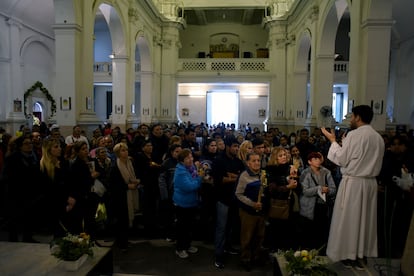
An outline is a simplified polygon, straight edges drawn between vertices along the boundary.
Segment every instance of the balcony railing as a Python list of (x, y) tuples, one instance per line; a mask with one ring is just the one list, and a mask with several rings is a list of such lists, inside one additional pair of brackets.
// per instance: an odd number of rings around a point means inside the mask
[(335, 61), (334, 66), (334, 72), (346, 72), (347, 74), (348, 70), (348, 63), (350, 62), (346, 61)]
[[(348, 66), (349, 62), (347, 61), (335, 61), (334, 64), (334, 72), (347, 73), (348, 73)], [(309, 62), (308, 65), (308, 71), (310, 71), (311, 64)]]
[(190, 72), (213, 71), (213, 72), (220, 71), (231, 71), (254, 72), (269, 72), (269, 60), (266, 58), (247, 58), (243, 59), (231, 58), (218, 58), (206, 59), (197, 58), (193, 59), (178, 59), (178, 66), (177, 70), (183, 72)]
[[(246, 72), (269, 72), (270, 70), (269, 59), (265, 58), (246, 58), (242, 59), (232, 58), (212, 58), (210, 59), (198, 58), (192, 59), (178, 59), (177, 71), (184, 72), (212, 72), (223, 71)], [(93, 69), (95, 73), (101, 73), (112, 72), (112, 62), (96, 62)], [(335, 61), (334, 66), (334, 72), (348, 73), (348, 61)], [(135, 63), (135, 72), (140, 72), (141, 68), (140, 63)], [(310, 63), (307, 69), (310, 70)]]
[[(93, 71), (97, 73), (110, 72), (112, 72), (112, 62), (97, 62), (95, 63), (94, 64)], [(140, 63), (135, 63), (135, 72), (140, 72), (141, 70), (141, 68)]]
[(98, 62), (94, 63), (94, 72), (112, 72), (112, 63), (110, 62)]

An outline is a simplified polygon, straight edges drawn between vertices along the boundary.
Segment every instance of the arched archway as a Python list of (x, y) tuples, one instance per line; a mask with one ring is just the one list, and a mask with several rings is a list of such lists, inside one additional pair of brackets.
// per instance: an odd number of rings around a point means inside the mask
[(33, 110), (32, 112), (33, 116), (37, 117), (41, 123), (43, 120), (43, 108), (44, 110), (42, 103), (38, 101), (36, 101), (33, 105), (32, 110)]
[[(336, 46), (335, 44), (338, 40), (338, 27), (344, 15), (348, 16), (350, 14), (348, 11), (348, 0), (337, 0), (335, 1), (331, 1), (325, 5), (326, 9), (320, 11), (320, 20), (322, 23), (319, 31), (318, 32), (319, 36), (315, 40), (316, 44), (311, 55), (311, 63), (314, 65), (311, 67), (310, 96), (309, 100), (313, 115), (320, 124), (321, 122), (321, 114), (319, 111), (322, 106), (332, 106), (333, 92), (333, 87), (335, 82), (334, 78), (337, 73), (334, 68), (335, 60)], [(342, 101), (347, 105), (347, 100), (345, 99)], [(325, 117), (323, 121), (327, 121)], [(348, 43), (348, 47), (349, 49), (349, 40)]]
[(52, 95), (53, 91), (49, 92), (48, 88), (53, 88), (52, 83), (54, 83), (54, 76), (49, 73), (51, 72), (55, 72), (54, 52), (45, 39), (39, 36), (30, 36), (22, 43), (20, 50), (22, 65), (23, 87), (25, 88), (29, 87), (24, 94), (24, 114), (34, 114), (34, 110), (33, 107), (36, 102), (43, 102), (43, 110), (41, 114), (42, 120), (47, 122), (52, 119), (56, 112), (56, 103), (54, 98)]
[(94, 83), (94, 94), (95, 112), (98, 118), (102, 121), (109, 119), (115, 123), (121, 125), (125, 125), (126, 115), (128, 111), (127, 104), (128, 95), (126, 93), (128, 87), (126, 74), (128, 63), (128, 50), (127, 50), (124, 26), (121, 16), (116, 7), (105, 3), (100, 3), (96, 8), (96, 12), (94, 28), (94, 62), (95, 66), (102, 65), (102, 70), (98, 69), (104, 73), (100, 81)]

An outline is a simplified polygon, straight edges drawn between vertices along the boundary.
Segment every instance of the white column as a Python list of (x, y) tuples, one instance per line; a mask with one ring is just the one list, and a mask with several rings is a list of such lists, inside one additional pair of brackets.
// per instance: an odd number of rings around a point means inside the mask
[(120, 126), (121, 128), (125, 127), (128, 110), (126, 99), (126, 87), (127, 65), (128, 59), (124, 56), (115, 56), (112, 60), (112, 74), (113, 78), (112, 80), (113, 84), (112, 97), (112, 124), (115, 125)]
[(269, 91), (269, 116), (268, 125), (279, 124), (284, 124), (289, 114), (287, 109), (289, 108), (286, 104), (286, 92), (287, 78), (286, 66), (287, 58), (286, 56), (287, 52), (286, 48), (287, 46), (286, 21), (275, 21), (268, 23), (269, 35), (269, 62), (271, 72), (274, 72), (271, 79)]
[(292, 75), (292, 91), (290, 99), (292, 102), (291, 106), (293, 107), (292, 112), (287, 119), (295, 121), (295, 125), (304, 125), (307, 118), (306, 107), (307, 109), (307, 105), (306, 91), (307, 87), (308, 71), (299, 72), (301, 71), (295, 71)]
[(177, 100), (177, 84), (175, 76), (178, 60), (178, 51), (180, 46), (179, 39), (179, 29), (182, 25), (171, 23), (163, 28), (163, 37), (161, 51), (161, 63), (160, 94), (159, 105), (157, 108), (157, 117), (160, 122), (169, 122), (177, 120), (177, 114), (176, 110)]
[[(94, 20), (95, 14), (90, 13), (91, 5), (91, 1), (82, 1), (82, 13), (85, 19), (82, 22), (82, 31), (79, 37), (79, 41), (76, 45), (79, 60), (76, 66), (77, 85), (76, 94), (76, 108), (77, 122), (90, 130), (94, 129), (96, 125), (103, 123), (97, 117), (93, 109), (94, 97), (94, 74), (93, 70), (94, 58), (94, 45), (93, 41), (94, 33)], [(86, 103), (90, 98), (92, 102), (91, 109)]]
[[(322, 118), (321, 119), (320, 108), (324, 106), (332, 107), (332, 100), (334, 65), (334, 54), (317, 54), (315, 60), (311, 61), (311, 63), (315, 63), (315, 67), (311, 68), (311, 78), (314, 80), (311, 83), (311, 87), (310, 100), (312, 109), (313, 109), (310, 123), (313, 125), (317, 124), (322, 124), (326, 127), (332, 127), (326, 124), (330, 122), (333, 123), (334, 121)], [(317, 118), (318, 123), (316, 121)]]
[[(137, 128), (139, 121), (139, 107), (135, 103), (135, 84), (136, 80), (135, 79), (136, 75), (135, 68), (135, 51), (131, 51), (130, 56), (130, 62), (127, 63), (127, 68), (128, 73), (126, 87), (126, 104), (125, 108), (126, 114), (126, 129), (130, 127)], [(135, 44), (131, 48), (135, 49)]]
[(151, 123), (152, 113), (152, 107), (153, 109), (152, 101), (153, 81), (154, 77), (154, 73), (152, 72), (143, 72), (145, 71), (141, 72), (141, 105), (140, 110), (136, 110), (136, 112), (139, 112), (141, 119), (141, 123)]
[[(56, 118), (59, 124), (64, 126), (68, 126), (69, 129), (76, 124), (76, 90), (77, 86), (76, 79), (76, 73), (78, 57), (76, 42), (81, 30), (80, 26), (76, 24), (54, 24), (56, 55), (56, 81), (55, 98), (57, 102), (57, 111)], [(62, 106), (60, 102), (64, 99), (70, 99), (70, 108)]]
[(371, 124), (376, 130), (385, 130), (386, 118), (386, 103), (388, 87), (389, 58), (391, 35), (391, 29), (393, 24), (392, 17), (392, 1), (380, 0), (372, 0), (370, 6), (364, 1), (353, 3), (351, 10), (351, 26), (349, 74), (349, 83), (348, 96), (350, 100), (354, 100), (354, 106), (363, 104), (372, 105), (374, 109), (375, 116)]
[[(7, 23), (9, 26), (10, 48), (10, 89), (8, 95), (6, 99), (7, 104), (5, 105), (6, 109), (6, 117), (7, 121), (13, 125), (11, 129), (16, 130), (18, 124), (23, 124), (26, 120), (24, 113), (24, 98), (23, 100), (24, 91), (22, 79), (23, 79), (21, 66), (20, 51), (20, 47), (17, 47), (21, 44), (20, 39), (20, 32), (21, 26), (20, 22), (12, 19), (8, 19)], [(22, 103), (22, 110), (19, 112), (14, 110), (14, 100), (20, 100)], [(31, 113), (31, 106), (27, 105), (27, 114)]]
[[(362, 81), (359, 86), (360, 96), (359, 98), (361, 103), (372, 105), (375, 115), (372, 124), (375, 129), (380, 130), (385, 130), (386, 118), (386, 109), (385, 111), (388, 86), (389, 56), (392, 21), (390, 20), (386, 21), (382, 20), (375, 21), (373, 20), (365, 22), (362, 26), (362, 34), (364, 38), (364, 46), (362, 49), (364, 56), (361, 61), (362, 70), (361, 75)], [(381, 48), (377, 46), (381, 44)]]

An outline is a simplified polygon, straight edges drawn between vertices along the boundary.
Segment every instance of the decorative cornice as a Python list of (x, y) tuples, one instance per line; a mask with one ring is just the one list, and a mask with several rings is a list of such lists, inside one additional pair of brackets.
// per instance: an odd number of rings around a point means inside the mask
[(138, 21), (139, 19), (139, 13), (137, 8), (129, 8), (128, 11), (129, 22), (134, 23)]
[(321, 55), (317, 55), (316, 58), (317, 59), (322, 60), (326, 59), (327, 60), (331, 60), (333, 61), (335, 57), (333, 56), (335, 55), (327, 55), (319, 54)]
[(52, 25), (52, 28), (55, 30), (71, 30), (82, 31), (82, 27), (78, 24), (74, 24), (72, 23), (68, 24), (64, 23), (65, 24), (56, 24)]
[(316, 6), (314, 6), (310, 9), (310, 13), (309, 16), (308, 16), (312, 23), (317, 20), (318, 20), (319, 16), (319, 7), (315, 5)]
[(279, 38), (275, 40), (276, 47), (279, 48), (283, 48), (287, 43), (286, 44), (287, 40), (286, 38)]
[(129, 59), (130, 58), (126, 55), (116, 55), (111, 59), (114, 61), (125, 61)]
[(182, 30), (186, 28), (187, 26), (186, 21), (182, 18), (176, 17), (173, 19), (169, 18), (170, 21), (163, 22), (162, 26), (167, 27), (177, 28), (178, 30)]
[(394, 25), (395, 24), (395, 20), (389, 19), (367, 19), (361, 23), (361, 28), (374, 27), (390, 27)]

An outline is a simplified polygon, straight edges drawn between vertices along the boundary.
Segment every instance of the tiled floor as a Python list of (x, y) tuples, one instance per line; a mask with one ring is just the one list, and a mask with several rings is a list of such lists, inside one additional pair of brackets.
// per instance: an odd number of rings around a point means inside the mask
[(127, 252), (122, 252), (117, 249), (114, 250), (114, 273), (137, 273), (145, 275), (238, 275), (273, 275), (273, 267), (270, 261), (265, 266), (255, 267), (250, 272), (246, 272), (239, 264), (239, 256), (229, 256), (226, 260), (226, 265), (224, 269), (217, 269), (214, 265), (214, 250), (212, 245), (207, 245), (202, 242), (194, 242), (193, 245), (199, 248), (199, 252), (195, 254), (190, 254), (189, 259), (181, 259), (175, 255), (175, 244), (162, 240), (144, 240), (134, 242)]
[[(126, 252), (123, 252), (113, 245), (113, 263), (114, 269), (113, 271), (115, 276), (134, 275), (175, 275), (179, 276), (194, 275), (206, 276), (215, 275), (253, 275), (262, 276), (273, 275), (273, 265), (269, 262), (261, 267), (253, 268), (251, 272), (246, 272), (239, 264), (239, 256), (229, 256), (226, 262), (226, 267), (220, 270), (214, 267), (214, 252), (213, 245), (204, 243), (196, 240), (193, 245), (199, 248), (199, 252), (195, 254), (191, 254), (188, 259), (180, 259), (175, 253), (175, 244), (161, 239), (148, 240), (132, 239), (130, 247)], [(42, 243), (50, 243), (52, 236), (50, 235), (37, 234), (32, 237)], [(108, 240), (97, 240), (102, 246), (109, 246), (113, 243)], [(7, 240), (6, 232), (0, 231), (0, 240), (5, 241)]]
[[(224, 269), (217, 269), (214, 265), (214, 249), (212, 244), (206, 244), (200, 241), (193, 242), (193, 245), (199, 248), (199, 252), (195, 254), (190, 254), (189, 259), (180, 259), (175, 254), (175, 244), (161, 239), (147, 240), (137, 238), (130, 240), (131, 244), (130, 248), (125, 252), (123, 252), (113, 245), (113, 268), (114, 276), (138, 275), (142, 276), (147, 275), (173, 275), (181, 276), (192, 275), (196, 276), (233, 275), (238, 275), (265, 276), (276, 275), (273, 271), (273, 264), (270, 257), (268, 262), (264, 266), (258, 267), (253, 267), (252, 271), (246, 272), (239, 264), (239, 256), (235, 255), (229, 255), (226, 261)], [(375, 258), (373, 259), (368, 259), (368, 271), (358, 271), (354, 269), (346, 269), (339, 262), (331, 265), (339, 275), (398, 275), (400, 263), (400, 260), (388, 260)], [(34, 238), (43, 243), (49, 243), (51, 239), (51, 235), (35, 235)], [(109, 246), (113, 243), (109, 241), (100, 240), (101, 245)], [(0, 231), (0, 240), (7, 240), (5, 232)]]

